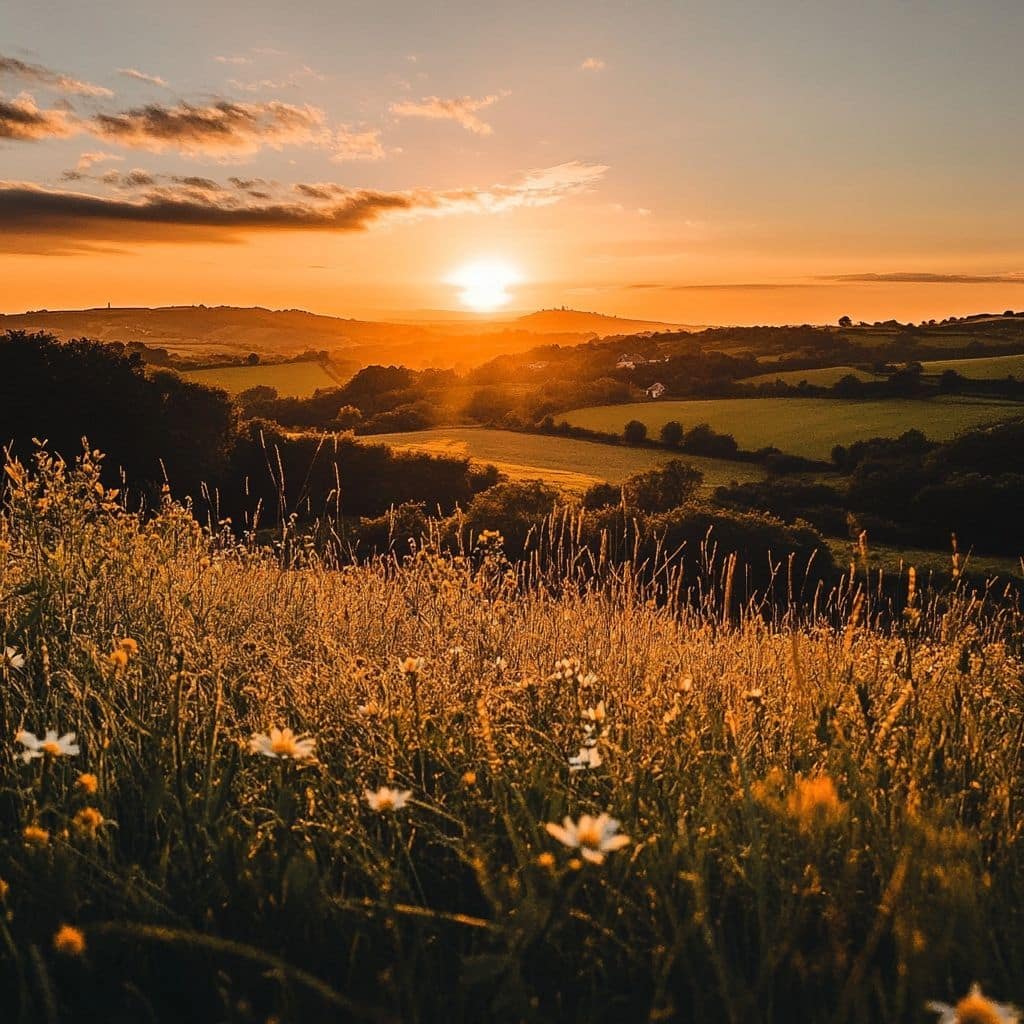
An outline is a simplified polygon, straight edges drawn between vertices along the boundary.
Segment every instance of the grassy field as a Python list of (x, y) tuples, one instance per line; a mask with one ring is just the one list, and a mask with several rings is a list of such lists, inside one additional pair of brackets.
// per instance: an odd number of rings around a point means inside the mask
[(845, 376), (853, 376), (862, 381), (875, 381), (881, 378), (852, 366), (836, 366), (811, 369), (783, 371), (775, 373), (766, 373), (742, 379), (741, 383), (757, 384), (770, 383), (780, 380), (793, 386), (799, 385), (803, 381), (819, 387), (831, 387)]
[(924, 361), (922, 365), (926, 374), (938, 374), (951, 369), (970, 379), (1000, 379), (1012, 374), (1019, 379), (1024, 378), (1024, 354), (1020, 354), (964, 359)]
[(828, 458), (833, 446), (875, 436), (896, 436), (909, 429), (918, 429), (934, 440), (945, 440), (966, 429), (1024, 415), (1024, 405), (959, 399), (845, 401), (834, 399), (724, 399), (689, 401), (663, 401), (585, 408), (564, 414), (571, 425), (602, 431), (621, 432), (626, 422), (634, 418), (647, 424), (649, 435), (656, 438), (663, 423), (677, 419), (685, 428), (706, 422), (716, 431), (733, 434), (742, 448), (755, 450), (771, 444), (787, 452), (821, 459)]
[(186, 379), (235, 394), (253, 387), (267, 386), (276, 388), (280, 397), (309, 397), (318, 389), (339, 387), (342, 383), (333, 376), (317, 360), (304, 362), (247, 366), (237, 366), (187, 371), (181, 373)]
[[(664, 450), (616, 446), (567, 438), (526, 434), (476, 427), (434, 429), (420, 432), (369, 435), (360, 439), (368, 443), (381, 443), (396, 447), (470, 458), (480, 463), (491, 464), (514, 480), (541, 479), (567, 491), (581, 492), (598, 481), (619, 483), (631, 474), (662, 464), (674, 455)], [(758, 465), (683, 455), (679, 456), (705, 473), (704, 487), (709, 489), (735, 482), (746, 482), (763, 478), (764, 474)]]
[[(697, 607), (663, 600), (626, 569), (598, 586), (566, 551), (564, 574), (548, 580), (504, 561), (493, 538), (466, 558), (433, 554), (334, 568), (297, 545), (298, 562), (207, 535), (184, 509), (169, 504), (149, 522), (117, 509), (90, 465), (70, 477), (44, 464), (40, 477), (11, 466), (0, 524), (0, 822), (0, 990), (7, 1020), (22, 1022), (400, 1022), (609, 1024), (619, 1021), (689, 1021), (695, 1024), (898, 1024), (929, 1020), (927, 1000), (957, 1001), (976, 980), (1002, 1001), (1024, 998), (1024, 778), (1019, 614), (953, 591), (936, 600), (921, 594), (891, 631), (874, 624), (871, 596), (848, 586), (820, 600), (830, 619), (782, 611), (732, 620), (712, 592)], [(977, 997), (957, 1021), (1008, 1021)]]

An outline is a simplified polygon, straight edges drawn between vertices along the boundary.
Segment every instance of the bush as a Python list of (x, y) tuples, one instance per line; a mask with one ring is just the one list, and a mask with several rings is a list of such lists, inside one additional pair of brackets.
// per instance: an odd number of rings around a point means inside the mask
[(637, 420), (632, 420), (626, 423), (623, 432), (623, 438), (627, 444), (635, 445), (642, 444), (647, 438), (647, 428), (645, 424)]
[(626, 508), (637, 509), (644, 512), (665, 512), (687, 503), (699, 489), (703, 481), (703, 473), (678, 459), (674, 459), (663, 466), (632, 475), (626, 480), (621, 489), (622, 497)]

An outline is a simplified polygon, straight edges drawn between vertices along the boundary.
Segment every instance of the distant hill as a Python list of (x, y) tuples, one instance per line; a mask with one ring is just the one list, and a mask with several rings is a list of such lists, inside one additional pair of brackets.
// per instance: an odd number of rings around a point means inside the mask
[(163, 348), (176, 357), (201, 361), (250, 353), (288, 357), (307, 351), (327, 352), (338, 362), (355, 366), (376, 362), (402, 362), (412, 367), (474, 366), (500, 354), (522, 351), (543, 341), (572, 346), (596, 337), (668, 329), (670, 325), (568, 310), (548, 310), (504, 320), (487, 317), (411, 322), (365, 321), (317, 314), (297, 309), (284, 309), (194, 306), (103, 308), (79, 310), (39, 310), (0, 316), (0, 330), (46, 331), (64, 340), (81, 337), (110, 342), (140, 342), (152, 348)]
[(529, 330), (542, 333), (555, 332), (589, 332), (599, 336), (631, 334), (653, 331), (698, 330), (702, 328), (663, 322), (628, 319), (594, 312), (586, 312), (562, 308), (542, 310), (518, 317), (515, 323)]

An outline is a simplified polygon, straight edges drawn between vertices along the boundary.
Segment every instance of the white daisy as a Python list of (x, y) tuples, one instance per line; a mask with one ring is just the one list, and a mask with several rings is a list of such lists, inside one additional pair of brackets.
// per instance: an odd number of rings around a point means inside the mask
[(59, 736), (56, 730), (47, 730), (44, 737), (40, 738), (25, 730), (20, 730), (14, 738), (26, 749), (15, 756), (21, 758), (26, 765), (34, 759), (49, 755), (54, 757), (65, 756), (74, 756), (79, 754), (80, 749), (76, 742), (76, 733), (72, 732)]
[(382, 786), (375, 792), (369, 789), (364, 790), (364, 796), (371, 809), (376, 812), (396, 811), (403, 808), (412, 794), (411, 790), (400, 790)]
[(18, 652), (18, 650), (12, 647), (5, 647), (2, 658), (0, 658), (0, 664), (9, 668), (20, 670), (24, 667), (25, 659), (23, 655)]
[(254, 733), (250, 740), (250, 749), (252, 753), (274, 758), (290, 759), (298, 761), (314, 758), (315, 739), (308, 737), (294, 734), (291, 728), (280, 729), (272, 727), (269, 734)]
[(579, 849), (581, 856), (592, 863), (603, 864), (606, 854), (623, 848), (631, 842), (628, 836), (617, 834), (620, 823), (605, 812), (595, 818), (589, 815), (582, 815), (576, 824), (568, 815), (564, 819), (562, 825), (547, 823), (545, 827), (548, 833), (564, 845), (573, 849)]
[(996, 1003), (983, 995), (980, 986), (975, 982), (967, 995), (954, 1006), (939, 1001), (931, 1001), (925, 1006), (929, 1011), (941, 1014), (937, 1024), (1019, 1024), (1020, 1012), (1014, 1005)]
[(599, 749), (595, 746), (585, 746), (580, 748), (578, 755), (568, 759), (569, 765), (571, 771), (578, 771), (600, 767), (603, 762)]

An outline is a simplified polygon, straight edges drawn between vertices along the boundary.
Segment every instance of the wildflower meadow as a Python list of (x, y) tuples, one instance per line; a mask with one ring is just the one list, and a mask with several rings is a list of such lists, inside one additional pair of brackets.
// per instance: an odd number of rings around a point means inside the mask
[(9, 1022), (564, 1021), (823, 1022), (1011, 1022), (1024, 995), (1024, 695), (1021, 615), (1013, 595), (917, 585), (900, 611), (882, 607), (865, 575), (812, 606), (734, 608), (718, 593), (666, 589), (628, 562), (598, 575), (575, 566), (568, 550), (553, 569), (534, 560), (510, 563), (494, 533), (456, 554), (437, 554), (428, 537), (411, 539), (406, 556), (347, 561), (294, 538), (237, 537), (221, 523), (205, 527), (171, 498), (146, 515), (100, 484), (98, 452), (70, 467), (41, 450), (35, 465), (7, 462), (0, 532), (0, 990)]

